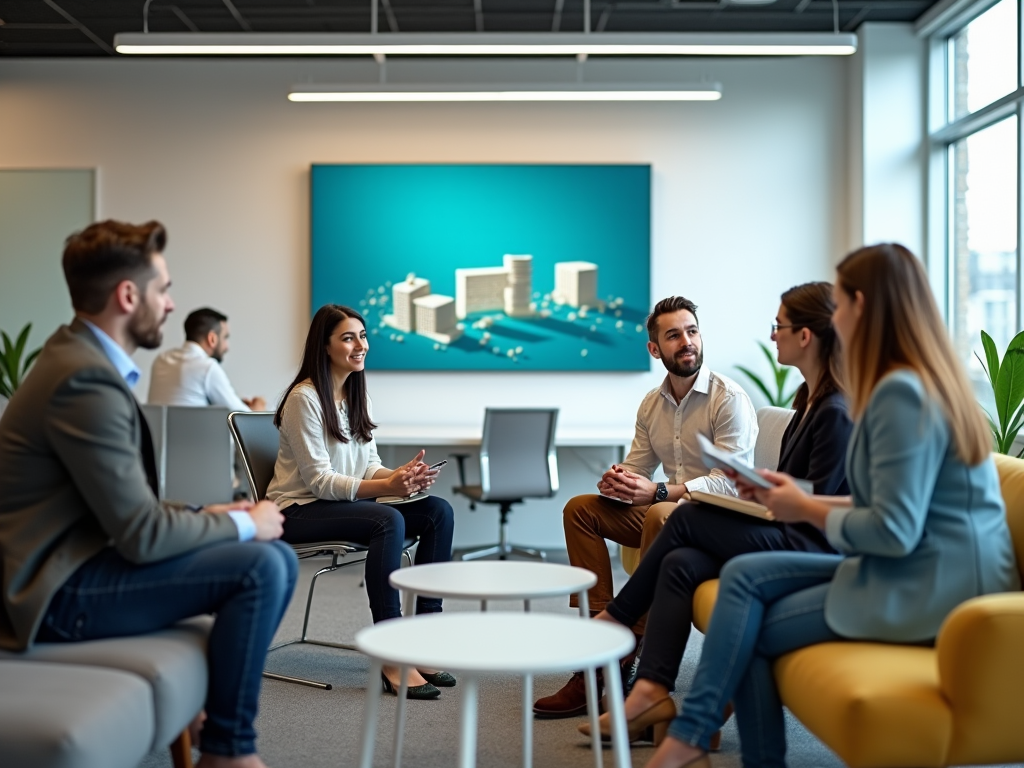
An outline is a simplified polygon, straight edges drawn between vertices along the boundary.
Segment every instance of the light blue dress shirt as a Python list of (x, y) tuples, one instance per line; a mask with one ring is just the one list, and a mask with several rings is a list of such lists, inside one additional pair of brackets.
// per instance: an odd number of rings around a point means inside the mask
[[(107, 334), (94, 324), (83, 318), (78, 318), (94, 333), (104, 352), (117, 372), (124, 378), (129, 387), (133, 387), (138, 383), (141, 373), (139, 368), (125, 350)], [(240, 541), (248, 541), (256, 537), (256, 526), (250, 514), (243, 510), (232, 510), (227, 513), (237, 527)]]

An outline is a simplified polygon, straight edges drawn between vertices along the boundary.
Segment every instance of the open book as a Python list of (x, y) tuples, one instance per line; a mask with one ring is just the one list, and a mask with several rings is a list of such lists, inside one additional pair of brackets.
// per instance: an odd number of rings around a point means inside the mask
[(744, 500), (734, 496), (700, 491), (691, 491), (687, 495), (692, 501), (705, 503), (755, 517), (765, 520), (775, 520), (768, 508), (756, 502)]

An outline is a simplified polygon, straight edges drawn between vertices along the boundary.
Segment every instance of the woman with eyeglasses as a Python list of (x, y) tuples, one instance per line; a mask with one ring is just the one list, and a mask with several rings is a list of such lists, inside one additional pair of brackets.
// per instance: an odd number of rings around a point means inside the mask
[[(684, 502), (675, 510), (623, 589), (596, 618), (631, 626), (649, 612), (635, 683), (625, 703), (630, 740), (651, 740), (659, 744), (676, 712), (671, 695), (691, 628), (693, 595), (700, 583), (717, 577), (725, 562), (740, 554), (765, 551), (793, 551), (813, 553), (835, 553), (823, 533), (812, 525), (768, 521), (706, 504)], [(839, 380), (840, 352), (831, 320), (834, 309), (831, 284), (819, 282), (797, 286), (785, 292), (772, 331), (780, 364), (797, 367), (805, 379), (794, 400), (795, 411), (781, 441), (779, 470), (812, 483), (816, 494), (832, 495), (848, 493), (843, 462), (852, 426)], [(603, 733), (611, 727), (605, 715), (600, 722)], [(589, 735), (589, 724), (579, 728)]]
[(785, 472), (759, 472), (774, 487), (762, 491), (737, 478), (740, 494), (766, 505), (778, 520), (817, 527), (841, 554), (778, 553), (740, 556), (723, 567), (716, 605), (696, 675), (678, 718), (647, 768), (708, 768), (709, 737), (722, 725), (722, 709), (730, 699), (736, 708), (744, 768), (784, 768), (786, 747), (783, 710), (772, 669), (774, 658), (812, 644), (852, 640), (931, 645), (947, 615), (963, 601), (985, 594), (1018, 589), (1020, 585), (987, 424), (947, 334), (920, 262), (903, 246), (887, 244), (855, 250), (838, 265), (833, 322), (842, 344), (851, 411), (856, 421), (848, 455), (850, 498), (806, 494)]

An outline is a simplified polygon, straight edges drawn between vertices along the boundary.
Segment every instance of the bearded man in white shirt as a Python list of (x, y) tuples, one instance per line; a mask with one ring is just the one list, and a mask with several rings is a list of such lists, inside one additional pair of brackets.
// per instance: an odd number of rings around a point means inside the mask
[[(627, 547), (640, 548), (642, 557), (686, 492), (699, 491), (736, 495), (734, 486), (719, 469), (708, 471), (701, 458), (697, 435), (703, 435), (716, 445), (751, 464), (758, 429), (754, 408), (747, 394), (734, 381), (703, 367), (703, 350), (695, 304), (686, 298), (673, 296), (658, 302), (647, 321), (649, 353), (664, 364), (668, 374), (660, 386), (647, 394), (638, 409), (634, 440), (624, 463), (612, 466), (597, 483), (598, 494), (576, 496), (565, 505), (563, 521), (570, 564), (593, 571), (599, 579), (588, 594), (591, 616), (601, 612), (613, 596), (612, 572), (606, 539)], [(541, 718), (571, 717), (587, 711), (583, 676), (577, 673), (558, 693), (535, 701), (534, 713)], [(651, 477), (660, 464), (669, 482), (654, 482)], [(646, 620), (642, 619), (633, 629), (639, 644)], [(623, 660), (624, 669), (632, 664), (632, 655)], [(578, 605), (573, 595), (571, 605)]]
[(230, 331), (227, 316), (213, 309), (201, 308), (189, 314), (184, 323), (186, 342), (182, 347), (169, 350), (159, 355), (153, 363), (148, 400), (149, 404), (192, 406), (222, 406), (234, 411), (264, 411), (267, 405), (262, 397), (242, 398), (235, 391), (221, 365), (223, 358), (229, 348)]

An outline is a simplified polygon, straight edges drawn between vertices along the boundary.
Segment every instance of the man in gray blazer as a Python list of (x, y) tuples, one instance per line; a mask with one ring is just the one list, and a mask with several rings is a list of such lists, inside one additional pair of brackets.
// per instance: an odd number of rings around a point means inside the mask
[(200, 766), (263, 766), (255, 752), (254, 720), (266, 650), (291, 597), (297, 573), (296, 555), (280, 541), (283, 517), (272, 502), (214, 505), (198, 511), (157, 500), (153, 446), (147, 424), (130, 389), (140, 375), (130, 356), (138, 347), (156, 348), (162, 340), (162, 326), (173, 305), (164, 251), (167, 234), (158, 222), (137, 226), (106, 220), (69, 237), (62, 262), (76, 318), (48, 339), (36, 363), (0, 418), (0, 567), (2, 571), (0, 647), (21, 651), (35, 642), (68, 642), (151, 632), (191, 616), (215, 612), (217, 619), (208, 645), (210, 678)]

